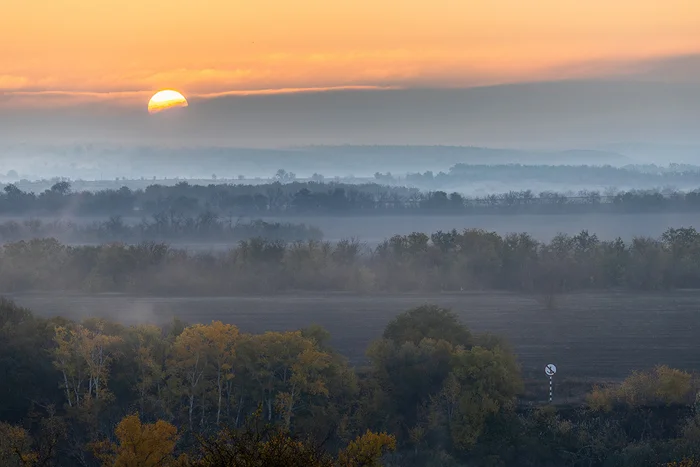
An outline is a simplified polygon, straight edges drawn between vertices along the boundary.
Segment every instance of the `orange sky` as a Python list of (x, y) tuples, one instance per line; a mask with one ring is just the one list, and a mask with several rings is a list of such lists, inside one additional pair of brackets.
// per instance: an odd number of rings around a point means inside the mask
[(80, 92), (82, 97), (99, 98), (99, 93), (130, 91), (134, 99), (161, 88), (175, 88), (190, 96), (241, 90), (314, 88), (352, 86), (463, 86), (540, 78), (557, 78), (569, 64), (592, 61), (625, 60), (700, 52), (700, 0), (247, 0), (37, 0), (7, 1), (0, 17), (0, 92), (30, 94), (39, 91)]

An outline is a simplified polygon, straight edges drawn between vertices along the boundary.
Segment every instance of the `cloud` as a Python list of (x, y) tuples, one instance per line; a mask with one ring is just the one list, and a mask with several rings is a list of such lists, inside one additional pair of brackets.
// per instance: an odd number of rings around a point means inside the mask
[[(630, 141), (699, 143), (697, 124), (700, 118), (700, 54), (639, 60), (582, 62), (550, 69), (542, 74), (560, 79), (547, 81), (538, 74), (520, 83), (500, 83), (484, 75), (435, 70), (416, 75), (408, 67), (402, 79), (379, 66), (370, 72), (376, 77), (353, 84), (289, 86), (211, 87), (185, 94), (191, 106), (181, 113), (151, 119), (145, 110), (152, 89), (122, 89), (116, 92), (57, 90), (11, 90), (0, 94), (0, 138), (23, 141), (46, 140), (147, 142), (151, 144), (219, 144), (225, 146), (275, 147), (302, 144), (439, 144), (503, 146), (534, 145), (573, 146)], [(327, 60), (324, 55), (313, 60)]]
[(248, 96), (271, 95), (287, 94), (306, 93), (332, 92), (343, 91), (376, 91), (402, 89), (397, 86), (389, 86), (351, 85), (349, 86), (321, 87), (282, 88), (243, 90), (218, 92), (212, 93), (196, 94), (191, 97), (198, 98), (208, 99), (219, 98), (229, 96)]
[(85, 67), (78, 69), (64, 70), (62, 76), (44, 76), (45, 70), (39, 67), (25, 71), (22, 83), (13, 81), (12, 87), (0, 87), (0, 91), (31, 91), (95, 92), (156, 91), (163, 88), (175, 88), (189, 95), (276, 89), (332, 88), (356, 86), (403, 86), (424, 76), (457, 73), (461, 74), (463, 84), (473, 85), (486, 83), (483, 78), (491, 72), (479, 71), (469, 63), (468, 57), (460, 57), (442, 52), (428, 52), (393, 49), (368, 52), (359, 51), (304, 53), (274, 53), (238, 58), (235, 66), (225, 63), (213, 63), (205, 67), (145, 68), (134, 65), (110, 70)]
[(231, 95), (280, 94), (331, 90), (419, 88), (470, 88), (514, 83), (572, 80), (613, 80), (691, 83), (700, 81), (700, 54), (620, 60), (588, 60), (550, 66), (540, 64), (484, 65), (478, 68), (457, 57), (450, 61), (448, 55), (420, 53), (418, 59), (405, 49), (369, 52), (319, 53), (302, 55), (284, 54), (271, 54), (262, 62), (243, 62), (240, 67), (230, 69), (213, 67), (200, 69), (181, 68), (161, 71), (147, 70), (124, 72), (117, 74), (84, 73), (69, 86), (61, 87), (59, 79), (48, 77), (33, 80), (16, 74), (0, 75), (0, 107), (61, 107), (91, 103), (142, 106), (149, 95), (164, 87), (177, 89), (189, 97), (211, 97)]
[[(108, 112), (114, 107), (144, 107), (153, 93), (152, 91), (87, 92), (73, 91), (16, 91), (0, 93), (0, 109), (28, 109), (82, 107), (93, 107)], [(220, 98), (228, 96), (255, 96), (300, 93), (310, 93), (348, 91), (376, 91), (396, 89), (401, 89), (396, 86), (358, 86), (312, 87), (288, 88), (256, 89), (191, 94), (187, 95), (188, 100), (203, 100)]]
[(188, 109), (155, 117), (147, 115), (144, 99), (140, 107), (85, 104), (72, 107), (50, 108), (0, 109), (0, 139), (25, 141), (53, 141), (58, 140), (156, 144), (268, 147), (314, 144), (429, 144), (495, 146), (579, 147), (629, 141), (700, 143), (697, 124), (700, 119), (700, 83), (681, 83), (623, 80), (574, 80), (559, 82), (538, 82), (458, 89), (384, 89), (368, 88), (328, 89), (294, 89), (288, 92), (229, 93), (191, 99)]
[(131, 106), (146, 102), (152, 93), (145, 91), (92, 92), (80, 91), (48, 91), (38, 90), (36, 91), (11, 91), (0, 92), (0, 109), (54, 108), (77, 107), (88, 105), (97, 108), (101, 105), (116, 106)]

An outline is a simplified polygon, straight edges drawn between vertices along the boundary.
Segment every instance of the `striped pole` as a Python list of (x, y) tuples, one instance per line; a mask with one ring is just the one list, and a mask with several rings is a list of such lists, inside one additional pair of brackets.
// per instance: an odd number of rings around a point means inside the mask
[(552, 403), (553, 395), (553, 378), (551, 375), (549, 378), (549, 402)]

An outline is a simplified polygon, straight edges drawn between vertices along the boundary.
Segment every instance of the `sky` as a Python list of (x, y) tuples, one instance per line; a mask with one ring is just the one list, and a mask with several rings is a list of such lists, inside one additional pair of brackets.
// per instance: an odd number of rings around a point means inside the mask
[[(295, 137), (280, 138), (276, 144), (322, 140), (347, 143), (401, 142), (402, 134), (411, 133), (410, 143), (449, 139), (449, 143), (500, 142), (498, 137), (457, 137), (459, 114), (443, 122), (439, 102), (449, 111), (450, 98), (428, 102), (436, 117), (437, 129), (416, 139), (419, 122), (383, 122), (384, 133), (364, 138), (363, 114), (377, 113), (372, 104), (376, 96), (394, 106), (384, 110), (388, 120), (398, 112), (421, 112), (429, 97), (424, 90), (445, 90), (468, 102), (482, 88), (500, 89), (492, 101), (482, 99), (475, 111), (490, 115), (487, 134), (496, 133), (501, 110), (510, 112), (509, 95), (515, 102), (527, 101), (530, 88), (517, 86), (523, 83), (585, 83), (585, 100), (576, 101), (577, 87), (570, 88), (574, 98), (564, 100), (571, 107), (535, 114), (542, 126), (575, 114), (592, 99), (609, 99), (605, 91), (595, 94), (588, 84), (601, 81), (646, 83), (654, 86), (650, 102), (667, 119), (660, 123), (672, 129), (697, 114), (682, 101), (696, 99), (700, 75), (700, 3), (696, 0), (462, 0), (262, 0), (244, 2), (228, 0), (60, 0), (0, 0), (0, 126), (0, 134), (24, 138), (69, 136), (73, 138), (101, 135), (105, 138), (173, 138), (143, 125), (148, 98), (159, 89), (179, 89), (191, 102), (185, 130), (176, 132), (179, 137), (214, 137), (206, 128), (230, 118), (242, 125), (254, 125), (262, 136), (245, 139), (240, 126), (229, 130), (233, 138), (261, 144), (264, 132), (269, 140), (292, 123)], [(320, 132), (317, 118), (338, 120), (339, 130)], [(648, 134), (646, 126), (620, 134), (619, 139)], [(639, 118), (631, 95), (629, 119)], [(299, 95), (290, 109), (288, 95)], [(662, 132), (665, 138), (678, 138), (672, 131)], [(532, 134), (515, 121), (522, 135)], [(512, 144), (529, 139), (513, 137)], [(370, 107), (352, 104), (359, 99)], [(651, 114), (645, 124), (655, 124)], [(344, 106), (355, 112), (350, 118)], [(296, 112), (303, 118), (290, 120)]]

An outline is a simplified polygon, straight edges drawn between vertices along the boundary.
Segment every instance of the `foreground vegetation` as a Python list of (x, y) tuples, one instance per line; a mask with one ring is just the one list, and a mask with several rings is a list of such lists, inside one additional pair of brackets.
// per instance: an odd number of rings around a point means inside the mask
[(163, 243), (143, 243), (136, 245), (112, 243), (95, 246), (66, 246), (53, 239), (39, 239), (4, 244), (0, 253), (0, 290), (6, 293), (45, 290), (187, 295), (249, 293), (271, 293), (289, 291), (348, 291), (366, 293), (409, 291), (508, 290), (537, 295), (551, 305), (558, 294), (577, 290), (619, 288), (634, 290), (657, 290), (700, 287), (700, 234), (693, 228), (667, 229), (659, 239), (637, 238), (627, 244), (621, 240), (603, 241), (585, 231), (575, 236), (559, 235), (547, 243), (538, 242), (526, 234), (499, 235), (479, 230), (437, 232), (431, 235), (420, 233), (392, 237), (371, 250), (354, 241), (332, 243), (316, 241), (288, 243), (257, 238), (241, 241), (238, 246), (225, 252), (197, 254), (171, 248)]
[(367, 366), (354, 369), (328, 345), (329, 334), (315, 326), (292, 332), (241, 333), (236, 326), (217, 322), (189, 326), (176, 321), (164, 328), (148, 325), (126, 327), (116, 323), (92, 319), (79, 323), (60, 318), (42, 319), (4, 299), (0, 305), (0, 465), (7, 466), (362, 466), (624, 466), (657, 465), (677, 461), (691, 467), (690, 458), (700, 452), (700, 407), (695, 397), (699, 387), (696, 376), (663, 366), (634, 374), (618, 386), (594, 388), (580, 407), (522, 407), (517, 400), (523, 389), (515, 356), (498, 337), (472, 334), (450, 311), (431, 306), (412, 309), (393, 320), (367, 351)]
[[(255, 185), (231, 184), (190, 185), (185, 181), (173, 186), (151, 185), (144, 189), (132, 190), (124, 186), (116, 190), (72, 192), (70, 183), (63, 181), (40, 193), (24, 192), (14, 185), (6, 185), (0, 195), (0, 216), (130, 216), (134, 217), (219, 215), (232, 216), (297, 215), (440, 214), (504, 214), (527, 213), (553, 214), (602, 212), (625, 213), (654, 212), (696, 212), (700, 210), (700, 191), (685, 192), (666, 190), (626, 191), (562, 193), (547, 191), (536, 193), (531, 190), (516, 191), (479, 197), (466, 197), (457, 192), (433, 191), (423, 192), (412, 188), (381, 185), (373, 183), (351, 184), (336, 182), (326, 183), (322, 181), (299, 182), (280, 179), (281, 181)], [(386, 179), (379, 175), (378, 182), (392, 183), (393, 178)], [(432, 181), (432, 174), (411, 177), (427, 177)]]

